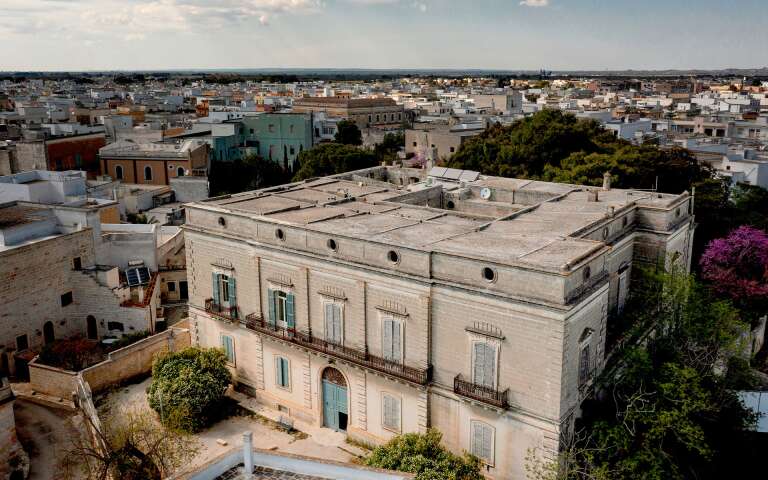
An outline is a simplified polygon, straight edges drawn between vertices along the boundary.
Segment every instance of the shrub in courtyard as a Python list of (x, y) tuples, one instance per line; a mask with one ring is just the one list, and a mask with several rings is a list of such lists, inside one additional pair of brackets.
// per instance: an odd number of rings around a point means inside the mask
[(153, 364), (152, 375), (152, 382), (148, 390), (148, 400), (150, 405), (160, 416), (163, 423), (168, 426), (190, 432), (198, 431), (215, 421), (218, 411), (223, 405), (226, 390), (231, 380), (231, 375), (226, 365), (226, 358), (222, 349), (205, 349), (193, 347), (181, 351), (168, 353), (157, 358)]
[(43, 364), (72, 371), (79, 371), (104, 359), (101, 350), (94, 342), (81, 337), (74, 337), (69, 339), (57, 340), (49, 344), (44, 346), (39, 355), (38, 361)]
[(374, 449), (365, 460), (365, 464), (369, 466), (411, 473), (416, 473), (415, 480), (479, 480), (483, 478), (480, 472), (481, 463), (478, 458), (469, 454), (458, 456), (448, 451), (441, 443), (442, 434), (434, 429), (429, 429), (426, 434), (409, 433), (397, 436), (384, 445)]

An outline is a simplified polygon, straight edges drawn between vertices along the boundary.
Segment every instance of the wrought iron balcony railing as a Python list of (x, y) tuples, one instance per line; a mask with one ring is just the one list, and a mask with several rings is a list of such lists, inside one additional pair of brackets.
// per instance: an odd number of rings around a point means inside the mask
[(210, 298), (205, 300), (205, 311), (218, 319), (229, 322), (239, 321), (239, 314), (237, 306), (223, 306), (214, 302), (214, 299)]
[(504, 409), (508, 409), (510, 407), (508, 397), (509, 389), (502, 391), (489, 387), (473, 383), (462, 379), (460, 374), (454, 378), (454, 392), (459, 395), (468, 398)]
[(340, 345), (315, 337), (311, 333), (307, 333), (291, 328), (284, 328), (265, 321), (260, 314), (248, 314), (243, 323), (246, 328), (266, 335), (310, 349), (316, 352), (347, 361), (363, 367), (405, 380), (416, 384), (425, 385), (431, 380), (431, 366), (425, 369), (420, 369), (408, 366), (370, 354), (367, 351)]

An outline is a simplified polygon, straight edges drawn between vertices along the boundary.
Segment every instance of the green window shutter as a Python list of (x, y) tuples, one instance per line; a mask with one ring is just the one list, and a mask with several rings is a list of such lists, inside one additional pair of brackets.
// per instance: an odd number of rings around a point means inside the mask
[(295, 328), (295, 306), (294, 308), (295, 303), (293, 294), (288, 294), (286, 297), (286, 321), (288, 328)]
[(234, 363), (235, 359), (235, 353), (234, 349), (233, 340), (230, 336), (224, 335), (221, 338), (222, 342), (222, 346), (225, 352), (226, 356), (230, 363)]
[(330, 303), (325, 303), (325, 340), (330, 342), (334, 342), (333, 329), (333, 305)]
[(274, 324), (276, 323), (275, 316), (275, 293), (272, 289), (268, 289), (268, 313), (269, 315), (268, 319), (269, 323)]
[(213, 271), (212, 276), (212, 284), (213, 300), (214, 304), (219, 305), (220, 303), (219, 280), (219, 274)]
[(236, 299), (236, 282), (234, 277), (230, 275), (229, 280), (229, 300), (230, 306), (234, 306), (237, 304)]
[(283, 386), (283, 380), (282, 373), (283, 375), (282, 364), (282, 358), (278, 357), (277, 356), (275, 364), (276, 380), (277, 385), (282, 386)]
[(290, 383), (289, 379), (288, 362), (286, 359), (281, 359), (281, 367), (282, 371), (283, 385), (284, 387), (288, 387)]

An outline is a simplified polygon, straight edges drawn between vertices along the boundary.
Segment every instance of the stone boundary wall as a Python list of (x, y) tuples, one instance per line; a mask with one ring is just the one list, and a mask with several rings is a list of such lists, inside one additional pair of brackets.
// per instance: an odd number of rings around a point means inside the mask
[(68, 400), (72, 398), (72, 394), (76, 389), (77, 373), (70, 371), (38, 363), (38, 357), (35, 357), (28, 365), (29, 370), (30, 386), (33, 391)]
[(191, 345), (189, 329), (172, 327), (165, 331), (143, 339), (128, 346), (109, 353), (107, 359), (78, 373), (37, 363), (37, 357), (29, 364), (30, 386), (35, 391), (52, 396), (70, 400), (74, 394), (78, 394), (78, 375), (88, 385), (88, 391), (98, 392), (112, 385), (120, 383), (150, 372), (155, 355), (162, 352), (183, 350)]
[(128, 346), (109, 353), (106, 360), (83, 370), (81, 374), (83, 378), (90, 386), (93, 392), (98, 392), (116, 383), (120, 383), (150, 372), (154, 358), (157, 354), (169, 351), (177, 351), (189, 347), (191, 343), (189, 330), (172, 327), (167, 330), (158, 334), (150, 336)]

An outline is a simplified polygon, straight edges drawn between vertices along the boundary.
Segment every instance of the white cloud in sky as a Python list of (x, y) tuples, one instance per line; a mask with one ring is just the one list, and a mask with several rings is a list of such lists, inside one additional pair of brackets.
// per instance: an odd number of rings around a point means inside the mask
[(520, 6), (533, 7), (545, 7), (549, 6), (549, 0), (524, 0), (520, 1)]

